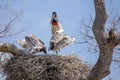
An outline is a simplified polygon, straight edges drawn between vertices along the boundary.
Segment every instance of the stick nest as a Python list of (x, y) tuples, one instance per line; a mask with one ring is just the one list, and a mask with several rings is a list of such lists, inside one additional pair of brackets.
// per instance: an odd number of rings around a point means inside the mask
[(3, 69), (3, 74), (5, 74), (6, 78), (5, 80), (83, 80), (89, 73), (90, 69), (87, 64), (85, 64), (79, 59), (74, 56), (70, 56), (54, 55), (40, 55), (38, 56), (30, 54), (21, 54), (23, 55), (15, 56), (14, 56), (9, 59), (3, 64), (2, 63), (1, 69)]

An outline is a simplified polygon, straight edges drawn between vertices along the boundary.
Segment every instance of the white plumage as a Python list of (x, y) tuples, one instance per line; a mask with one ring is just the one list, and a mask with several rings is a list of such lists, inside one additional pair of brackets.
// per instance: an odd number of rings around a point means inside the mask
[(30, 52), (36, 54), (34, 53), (43, 52), (46, 54), (47, 54), (46, 49), (46, 47), (44, 43), (34, 35), (27, 35), (29, 36), (25, 36), (25, 39), (19, 40), (17, 39), (16, 41), (21, 47), (26, 49)]
[(58, 22), (60, 28), (54, 32), (56, 33), (54, 34), (62, 35), (62, 34), (64, 30), (63, 29), (61, 25), (60, 27), (61, 23), (60, 25)]
[(30, 46), (32, 46), (32, 50), (33, 48), (32, 53), (43, 52), (46, 54), (47, 54), (46, 49), (46, 47), (44, 43), (34, 35), (28, 35), (30, 36), (25, 36), (25, 39)]
[(75, 41), (75, 38), (70, 37), (66, 35), (60, 36), (56, 35), (56, 37), (54, 34), (54, 38), (53, 36), (50, 41), (50, 45), (49, 50), (55, 51), (57, 53), (62, 49), (67, 46), (71, 44)]
[(58, 20), (57, 15), (56, 11), (55, 13), (54, 11), (52, 14), (51, 22), (50, 20), (51, 27), (52, 37), (51, 37), (49, 50), (55, 51), (57, 53), (62, 49), (67, 46), (71, 44), (75, 41), (75, 39), (69, 36), (65, 35), (62, 34), (64, 30), (63, 29), (61, 25)]
[(20, 40), (16, 39), (16, 41), (22, 48), (29, 49), (31, 48), (29, 44), (27, 43), (25, 39)]
[(61, 24), (59, 22), (57, 17), (57, 13), (55, 11), (54, 13), (53, 11), (52, 16), (50, 23), (51, 25), (51, 29), (52, 35), (53, 35), (57, 33), (57, 34), (62, 35), (63, 31), (64, 31)]
[(64, 37), (62, 35), (56, 34), (52, 36), (50, 42), (51, 43), (57, 43)]
[(34, 47), (35, 46), (39, 46), (40, 48), (44, 46), (44, 44), (41, 40), (40, 42), (40, 38), (39, 40), (36, 36), (32, 35), (27, 35), (29, 36), (25, 36), (25, 40), (26, 40), (28, 44)]

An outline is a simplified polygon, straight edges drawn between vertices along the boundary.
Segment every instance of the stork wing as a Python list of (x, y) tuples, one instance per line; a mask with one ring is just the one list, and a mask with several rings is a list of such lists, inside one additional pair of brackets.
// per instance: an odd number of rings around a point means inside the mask
[(63, 36), (55, 34), (56, 35), (52, 35), (50, 42), (50, 46), (48, 50), (49, 52), (49, 50), (53, 50), (57, 47), (54, 46), (61, 40)]
[(40, 45), (45, 45), (44, 42), (39, 39), (38, 38), (38, 43), (42, 44)]
[(57, 35), (53, 35), (50, 41), (50, 44), (52, 42), (56, 43), (60, 41), (63, 37), (64, 36), (59, 35), (55, 34)]
[(64, 40), (64, 38), (60, 40), (56, 45), (56, 47), (60, 49), (68, 45), (68, 41), (66, 40)]
[(36, 45), (35, 44), (33, 40), (33, 39), (28, 36), (25, 36), (25, 39), (28, 44), (32, 47)]
[(25, 37), (26, 41), (32, 46), (37, 47), (41, 48), (39, 47), (44, 47), (45, 46), (43, 42), (35, 36), (34, 35), (30, 35)]
[(56, 45), (57, 48), (61, 49), (69, 45), (70, 44), (72, 44), (74, 40), (73, 38), (65, 35), (64, 37), (63, 35), (63, 37)]

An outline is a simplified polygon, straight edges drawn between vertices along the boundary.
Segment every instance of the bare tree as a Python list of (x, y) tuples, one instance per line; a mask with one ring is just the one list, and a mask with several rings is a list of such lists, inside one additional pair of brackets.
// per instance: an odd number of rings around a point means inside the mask
[(112, 61), (113, 52), (115, 47), (118, 45), (119, 45), (120, 39), (120, 37), (118, 33), (114, 34), (114, 33), (107, 35), (106, 36), (105, 29), (105, 25), (107, 18), (107, 16), (105, 4), (104, 0), (94, 0), (95, 10), (96, 14), (92, 29), (96, 40), (99, 48), (99, 58), (97, 62), (91, 71), (88, 77), (88, 80), (100, 80), (106, 76), (110, 73), (110, 65)]
[[(92, 28), (93, 21), (94, 23), (93, 17), (91, 14), (89, 19), (87, 19), (89, 23), (85, 22), (84, 18), (82, 21), (82, 25), (84, 26), (84, 30), (83, 28), (80, 28), (80, 38), (82, 35), (83, 43), (84, 41), (87, 46), (87, 48), (88, 52), (97, 53), (99, 53), (99, 48), (96, 41), (95, 40), (95, 36), (93, 36), (91, 28)], [(104, 33), (107, 38), (109, 37), (109, 34), (110, 30), (113, 30), (113, 33), (117, 35), (119, 35), (119, 33), (118, 33), (120, 30), (119, 25), (120, 27), (120, 15), (116, 12), (114, 8), (116, 8), (112, 6), (113, 1), (112, 0), (108, 2), (112, 3), (110, 4), (111, 8), (111, 12), (110, 10), (109, 14), (107, 14), (107, 21), (105, 26), (105, 30)], [(117, 45), (114, 49), (114, 55), (112, 59), (112, 63), (113, 61), (120, 69), (120, 57), (119, 53), (120, 55), (119, 49), (120, 51), (120, 45)], [(108, 40), (109, 42), (109, 39)]]

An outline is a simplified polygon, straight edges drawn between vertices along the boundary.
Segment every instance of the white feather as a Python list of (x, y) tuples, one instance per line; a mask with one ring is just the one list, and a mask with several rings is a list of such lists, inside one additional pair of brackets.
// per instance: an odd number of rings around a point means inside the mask
[(30, 39), (29, 40), (25, 40), (30, 44), (28, 45), (32, 45), (32, 49), (31, 52), (36, 53), (41, 51), (39, 50), (45, 47), (46, 47), (43, 42), (34, 35), (29, 35), (26, 37)]
[(16, 42), (23, 48), (30, 49), (30, 45), (27, 43), (25, 39), (20, 40), (16, 39)]
[(36, 45), (34, 46), (44, 47), (45, 46), (43, 42), (34, 35), (30, 35), (26, 37), (29, 37), (30, 40), (31, 38), (31, 40), (34, 45), (32, 46)]
[(71, 44), (75, 41), (75, 38), (70, 37), (66, 35), (61, 36), (59, 35), (54, 35), (53, 37), (52, 35), (51, 41), (49, 41), (54, 43), (54, 48), (51, 50), (55, 51), (58, 51)]

